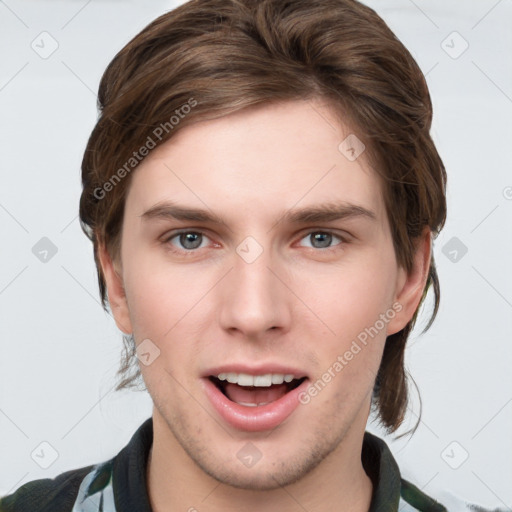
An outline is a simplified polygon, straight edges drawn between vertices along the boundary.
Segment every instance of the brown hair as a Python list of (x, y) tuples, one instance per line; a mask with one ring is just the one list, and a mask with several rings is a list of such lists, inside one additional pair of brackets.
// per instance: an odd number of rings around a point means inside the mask
[[(415, 242), (427, 225), (435, 237), (444, 225), (446, 214), (446, 172), (429, 133), (432, 119), (432, 105), (424, 76), (411, 55), (383, 21), (373, 10), (354, 0), (192, 0), (156, 19), (123, 48), (110, 63), (101, 80), (98, 98), (100, 117), (89, 139), (82, 163), (83, 190), (80, 201), (80, 218), (82, 229), (93, 242), (102, 304), (107, 311), (106, 287), (98, 256), (99, 243), (104, 245), (114, 261), (120, 257), (120, 239), (124, 205), (131, 174), (148, 150), (161, 144), (192, 122), (219, 117), (249, 107), (271, 102), (318, 98), (326, 99), (333, 109), (364, 142), (367, 148), (365, 155), (382, 177), (384, 197), (398, 264), (411, 271)], [(407, 377), (404, 365), (405, 346), (429, 287), (434, 290), (434, 306), (427, 330), (438, 311), (440, 292), (433, 256), (421, 304), (404, 330), (388, 337), (374, 388), (372, 404), (377, 411), (380, 423), (392, 433), (403, 423), (408, 400)], [(124, 355), (118, 374), (122, 379), (116, 389), (135, 386), (140, 377), (133, 338), (124, 337)]]

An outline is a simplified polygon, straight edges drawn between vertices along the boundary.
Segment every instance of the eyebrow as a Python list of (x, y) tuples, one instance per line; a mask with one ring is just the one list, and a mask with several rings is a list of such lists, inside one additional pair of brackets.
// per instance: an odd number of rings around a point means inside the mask
[[(362, 206), (349, 203), (335, 203), (331, 202), (329, 203), (296, 209), (291, 209), (281, 214), (276, 224), (283, 221), (292, 224), (301, 224), (321, 222), (330, 222), (343, 219), (362, 218), (374, 221), (377, 219), (377, 215), (372, 211)], [(154, 219), (200, 222), (218, 224), (225, 224), (224, 220), (207, 209), (194, 208), (182, 206), (168, 201), (164, 201), (153, 206), (140, 215), (141, 218), (148, 221)]]

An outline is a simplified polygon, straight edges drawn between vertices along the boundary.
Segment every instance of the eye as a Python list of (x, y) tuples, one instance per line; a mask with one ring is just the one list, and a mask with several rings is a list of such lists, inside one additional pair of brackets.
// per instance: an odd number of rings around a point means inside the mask
[[(208, 246), (209, 239), (206, 234), (200, 231), (190, 231), (184, 231), (171, 233), (163, 241), (164, 244), (171, 246), (171, 250), (178, 252), (191, 253), (197, 250)], [(300, 241), (310, 241), (309, 244), (300, 243), (301, 246), (316, 249), (334, 249), (346, 241), (340, 236), (330, 231), (325, 231), (318, 230), (311, 231), (304, 236)]]
[(339, 244), (345, 241), (340, 237), (331, 232), (327, 231), (311, 231), (303, 238), (300, 240), (311, 240), (311, 245), (306, 245), (306, 247), (311, 247), (317, 249), (328, 249), (333, 248), (332, 243), (335, 238), (341, 242), (335, 245), (341, 245)]
[[(207, 244), (203, 245), (203, 243), (209, 239), (202, 232), (194, 231), (184, 231), (182, 232), (174, 233), (164, 239), (164, 243), (168, 243), (179, 250), (190, 252), (195, 250), (206, 246)], [(176, 243), (172, 243), (174, 239), (176, 239)]]

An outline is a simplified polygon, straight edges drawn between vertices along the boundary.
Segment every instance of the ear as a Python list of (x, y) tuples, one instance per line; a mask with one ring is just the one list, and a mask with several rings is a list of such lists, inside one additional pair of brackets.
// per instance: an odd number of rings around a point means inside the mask
[(120, 330), (126, 334), (132, 334), (132, 327), (122, 278), (120, 269), (116, 268), (117, 264), (113, 261), (104, 245), (100, 244), (98, 247), (98, 254), (106, 284), (109, 304), (117, 326)]
[(399, 267), (395, 291), (394, 303), (400, 303), (401, 309), (396, 308), (397, 313), (393, 319), (388, 323), (387, 335), (395, 334), (405, 327), (412, 318), (421, 300), (428, 277), (430, 266), (432, 246), (432, 238), (430, 229), (426, 227), (419, 239), (416, 240), (413, 261), (413, 265), (411, 272), (407, 273), (406, 269)]

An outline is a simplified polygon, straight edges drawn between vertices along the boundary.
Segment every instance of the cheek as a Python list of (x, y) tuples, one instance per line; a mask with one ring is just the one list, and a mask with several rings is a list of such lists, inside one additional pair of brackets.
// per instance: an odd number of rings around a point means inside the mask
[(314, 279), (295, 278), (300, 287), (297, 291), (297, 295), (301, 296), (306, 304), (313, 310), (329, 329), (333, 339), (340, 341), (344, 344), (356, 338), (361, 333), (377, 324), (377, 328), (385, 338), (387, 322), (382, 325), (381, 316), (391, 309), (393, 297), (394, 283), (396, 276), (396, 266), (393, 259), (380, 254), (369, 253), (351, 261), (347, 261), (336, 267), (327, 268), (321, 272), (316, 272)]
[(134, 336), (138, 342), (148, 339), (159, 348), (158, 357), (148, 367), (141, 364), (140, 368), (147, 386), (151, 388), (154, 396), (158, 396), (158, 389), (161, 381), (168, 381), (170, 374), (181, 382), (188, 378), (185, 369), (192, 367), (201, 351), (197, 341), (201, 339), (200, 332), (211, 317), (207, 301), (201, 300), (210, 287), (207, 279), (197, 279), (197, 271), (193, 272), (168, 265), (156, 265), (154, 261), (145, 263), (143, 258), (136, 260), (136, 267), (127, 271), (126, 291)]
[(169, 336), (176, 329), (182, 329), (189, 321), (192, 316), (197, 318), (197, 308), (211, 285), (208, 271), (189, 264), (174, 264), (166, 261), (165, 257), (151, 258), (141, 251), (135, 251), (129, 260), (125, 270), (125, 287), (131, 320), (134, 327), (143, 336), (161, 338)]
[[(357, 407), (364, 396), (371, 391), (380, 363), (386, 340), (387, 327), (396, 313), (392, 307), (394, 279), (396, 275), (396, 267), (393, 256), (387, 258), (383, 252), (373, 254), (369, 252), (354, 260), (348, 261), (337, 269), (332, 269), (316, 276), (314, 281), (301, 283), (303, 292), (312, 305), (311, 309), (317, 313), (323, 324), (313, 316), (304, 331), (319, 341), (314, 346), (320, 362), (316, 379), (320, 379), (319, 387), (322, 388), (324, 382), (333, 381), (332, 393), (325, 393), (318, 403), (333, 401), (334, 404), (345, 404), (344, 408)], [(319, 328), (323, 334), (318, 336)]]

